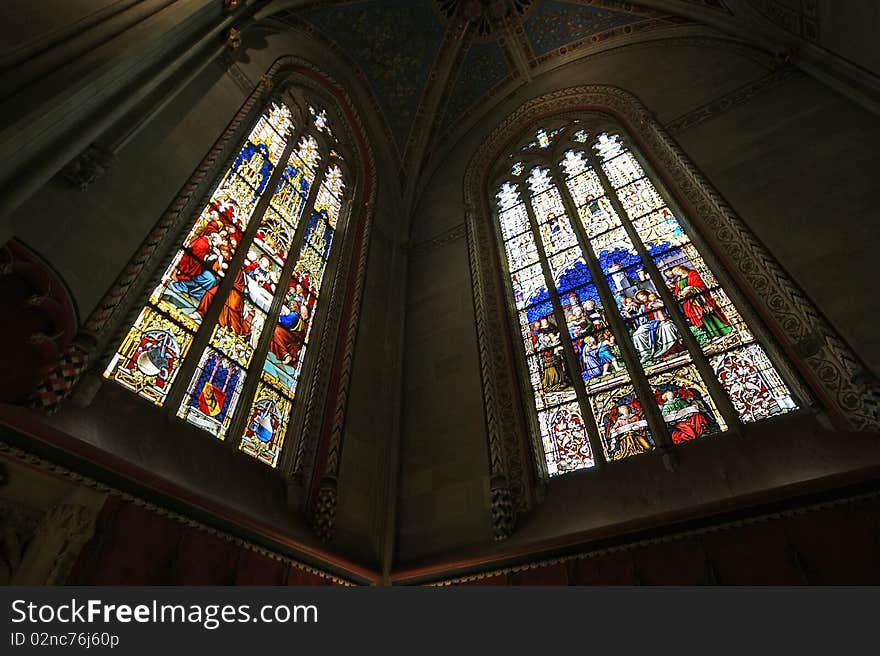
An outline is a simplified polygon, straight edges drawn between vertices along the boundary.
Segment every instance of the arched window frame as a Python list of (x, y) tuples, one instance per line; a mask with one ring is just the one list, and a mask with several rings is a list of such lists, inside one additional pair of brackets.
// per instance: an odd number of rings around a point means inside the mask
[[(322, 328), (317, 317), (313, 331), (321, 330), (301, 375), (310, 377), (309, 390), (300, 386), (300, 417), (292, 419), (282, 461), (275, 471), (236, 451), (236, 456), (265, 474), (284, 477), (290, 505), (301, 507), (321, 538), (330, 539), (334, 528), (338, 475), (349, 384), (363, 296), (367, 257), (376, 201), (376, 162), (366, 127), (345, 89), (311, 62), (290, 54), (277, 59), (265, 72), (201, 162), (170, 203), (110, 288), (81, 326), (75, 340), (47, 374), (30, 400), (31, 406), (50, 414), (57, 412), (72, 396), (80, 407), (88, 406), (103, 387), (110, 386), (153, 413), (157, 409), (148, 402), (103, 379), (101, 373), (142, 309), (147, 298), (192, 226), (192, 219), (206, 206), (218, 181), (266, 106), (281, 91), (292, 85), (308, 89), (337, 110), (336, 134), (351, 156), (347, 163), (358, 176), (352, 180), (351, 217), (337, 246), (337, 261), (327, 292)], [(199, 439), (210, 440), (210, 448), (218, 447), (216, 439), (193, 428)]]
[[(610, 235), (622, 230), (639, 254), (641, 265), (659, 293), (664, 312), (675, 327), (689, 357), (684, 361), (669, 363), (651, 367), (640, 362), (633, 344), (627, 340), (627, 330), (617, 316), (618, 307), (610, 292), (600, 284), (599, 299), (622, 354), (621, 369), (610, 389), (627, 390), (641, 402), (640, 416), (647, 421), (652, 448), (668, 449), (674, 446), (662, 415), (656, 403), (653, 382), (676, 373), (685, 374), (704, 396), (700, 403), (709, 405), (703, 414), (719, 424), (716, 432), (740, 432), (744, 422), (716, 375), (711, 363), (712, 359), (755, 345), (764, 350), (789, 391), (793, 388), (806, 398), (794, 375), (778, 363), (783, 359), (753, 313), (748, 311), (744, 326), (757, 338), (744, 346), (735, 342), (710, 355), (706, 354), (691, 331), (673, 295), (658, 279), (661, 275), (660, 264), (650, 255), (636, 226), (640, 217), (630, 218), (602, 164), (603, 160), (595, 151), (597, 135), (610, 135), (634, 158), (694, 245), (716, 280), (709, 297), (727, 294), (734, 305), (725, 312), (737, 311), (747, 305), (708, 246), (699, 235), (619, 124), (605, 113), (579, 113), (554, 117), (540, 121), (527, 131), (522, 140), (506, 157), (502, 156), (493, 174), (490, 190), (506, 184), (516, 187), (527, 213), (539, 255), (538, 265), (549, 274), (548, 257), (538, 226), (544, 219), (537, 216), (531, 199), (537, 196), (529, 188), (530, 172), (534, 169), (549, 172), (550, 185), (559, 190), (564, 215), (577, 236), (575, 246), (589, 264), (591, 285), (599, 284), (597, 280), (611, 277), (612, 271), (601, 269), (592, 247), (600, 238), (590, 238), (578, 217), (577, 205), (562, 163), (566, 153), (572, 151), (583, 153), (588, 162), (586, 171), (594, 171), (602, 192), (599, 197), (607, 202), (622, 227), (600, 229), (599, 233)], [(562, 474), (608, 465), (607, 448), (598, 417), (594, 417), (594, 404), (590, 400), (596, 392), (585, 385), (569, 339), (564, 297), (578, 289), (562, 291), (545, 284), (554, 307), (566, 363), (561, 363), (573, 382), (571, 402), (577, 401), (591, 446), (592, 463)], [(508, 307), (514, 329), (520, 325), (520, 309), (513, 305), (514, 290), (506, 256), (499, 261), (508, 285)], [(534, 421), (541, 413), (534, 406), (534, 395), (529, 388), (526, 398), (533, 431), (544, 432)], [(499, 209), (497, 203), (493, 214), (497, 243), (504, 244)], [(521, 334), (515, 331), (512, 337), (523, 363), (529, 356), (522, 347)], [(797, 400), (788, 399), (796, 408), (780, 407), (777, 416), (803, 407)], [(535, 140), (539, 129), (549, 141), (542, 145)], [(530, 378), (527, 370), (521, 372), (520, 380)], [(574, 139), (577, 134), (585, 135), (585, 142)]]
[[(324, 297), (331, 297), (340, 248), (348, 225), (357, 178), (341, 151), (347, 152), (350, 148), (340, 142), (328, 126), (344, 125), (331, 100), (318, 90), (296, 86), (288, 86), (269, 95), (261, 108), (249, 123), (250, 127), (239, 141), (239, 148), (248, 135), (274, 108), (285, 108), (290, 114), (290, 128), (262, 191), (256, 198), (246, 227), (241, 234), (241, 241), (232, 255), (225, 275), (218, 282), (215, 295), (200, 322), (190, 334), (188, 347), (163, 400), (153, 402), (162, 406), (173, 420), (189, 421), (186, 407), (203, 357), (210, 351), (239, 368), (243, 374), (235, 406), (230, 412), (225, 435), (219, 435), (205, 427), (196, 425), (231, 448), (240, 449), (259, 389), (271, 387), (263, 381), (263, 362), (268, 355), (271, 338), (286, 291), (305, 246), (309, 222), (316, 213), (315, 206), (331, 169), (339, 169), (345, 184), (338, 197), (340, 204), (333, 232), (334, 237), (321, 278), (320, 292), (311, 285), (309, 293), (317, 295), (317, 313), (311, 318), (309, 331), (303, 333), (302, 354), (297, 379), (288, 392), (286, 415), (283, 419), (286, 429), (278, 434), (280, 444), (273, 457), (257, 459), (271, 466), (288, 469), (292, 458), (284, 447), (289, 443), (288, 436), (297, 434), (301, 426), (304, 404), (297, 402), (301, 395), (306, 398), (315, 358), (310, 356), (316, 337), (320, 340), (326, 316)], [(272, 264), (278, 271), (278, 278), (269, 307), (264, 309), (265, 323), (247, 367), (233, 361), (231, 354), (213, 344), (213, 334), (227, 299), (235, 293), (233, 283), (249, 252), (259, 253), (256, 237), (265, 217), (275, 211), (273, 203), (283, 175), (294, 154), (306, 139), (314, 141), (318, 156), (312, 169), (313, 179), (299, 209), (299, 215), (292, 218), (294, 231), (282, 266)], [(219, 189), (233, 161), (240, 154), (236, 151), (215, 178), (210, 189)], [(172, 249), (172, 255), (154, 287), (158, 289), (164, 283), (164, 274), (180, 252)], [(161, 316), (166, 313), (149, 302), (144, 308)], [(203, 210), (198, 210), (190, 221), (189, 230)], [(105, 375), (114, 373), (115, 356)], [(278, 387), (275, 391), (283, 403), (284, 393)], [(249, 295), (238, 292), (243, 300)]]
[[(645, 107), (629, 93), (615, 87), (592, 85), (564, 89), (530, 100), (506, 118), (483, 142), (469, 163), (465, 176), (466, 225), (472, 276), (489, 450), (492, 517), (497, 540), (511, 534), (518, 513), (529, 509), (543, 496), (548, 474), (541, 464), (544, 454), (529, 413), (522, 401), (527, 382), (522, 376), (522, 359), (516, 351), (518, 321), (512, 324), (510, 317), (511, 294), (498, 263), (505, 258), (493, 226), (498, 162), (517, 147), (532, 126), (546, 125), (557, 117), (570, 119), (588, 111), (608, 115), (631, 140), (661, 191), (681, 209), (704, 256), (728, 273), (741, 313), (749, 319), (760, 344), (772, 352), (771, 359), (785, 370), (798, 372), (784, 378), (802, 404), (825, 415), (838, 428), (875, 431), (880, 423), (873, 409), (877, 399), (858, 383), (863, 368), (854, 354), (696, 168)], [(730, 285), (722, 273), (719, 282)]]

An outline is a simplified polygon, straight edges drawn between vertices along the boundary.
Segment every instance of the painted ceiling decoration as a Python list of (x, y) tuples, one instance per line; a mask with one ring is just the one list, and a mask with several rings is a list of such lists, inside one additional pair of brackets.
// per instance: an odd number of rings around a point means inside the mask
[(476, 25), (476, 32), (481, 36), (485, 36), (504, 24), (504, 20), (514, 14), (524, 15), (536, 0), (434, 0), (438, 8), (447, 18), (453, 18), (457, 11), (465, 19), (470, 21)]
[(579, 39), (611, 29), (628, 25), (644, 20), (645, 16), (618, 9), (608, 9), (592, 6), (575, 5), (558, 0), (545, 0), (538, 5), (523, 24), (533, 52), (540, 56)]
[[(449, 135), (473, 109), (509, 86), (510, 82), (547, 61), (617, 36), (674, 25), (684, 21), (623, 0), (316, 0), (298, 8), (288, 8), (273, 15), (274, 20), (309, 33), (348, 60), (373, 95), (373, 105), (380, 111), (404, 169), (418, 165), (412, 158), (424, 155), (433, 140)], [(721, 0), (683, 0), (688, 3), (727, 11)]]
[(448, 99), (441, 113), (440, 134), (448, 132), (459, 118), (471, 107), (478, 103), (488, 92), (510, 78), (512, 69), (501, 45), (495, 40), (486, 42), (473, 42), (467, 47), (450, 81)]
[(400, 152), (404, 150), (411, 126), (435, 59), (442, 43), (445, 27), (433, 6), (432, 0), (367, 0), (319, 6), (297, 12), (297, 17), (310, 24), (327, 39), (334, 42), (362, 72), (382, 110)]

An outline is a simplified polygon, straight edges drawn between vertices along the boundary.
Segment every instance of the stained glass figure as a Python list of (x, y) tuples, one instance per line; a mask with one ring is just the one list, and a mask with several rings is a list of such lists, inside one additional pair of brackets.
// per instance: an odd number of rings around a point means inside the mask
[(547, 291), (543, 274), (542, 268), (536, 264), (519, 271), (511, 275), (511, 279), (514, 289), (514, 301), (518, 309), (522, 309), (526, 306), (549, 300), (549, 295)]
[(606, 458), (611, 461), (622, 459), (650, 451), (654, 446), (654, 440), (643, 410), (643, 405), (634, 392), (631, 385), (624, 385), (611, 390), (599, 393), (589, 397), (598, 426)]
[(660, 410), (673, 444), (679, 444), (726, 430), (727, 426), (720, 415), (702, 378), (694, 365), (690, 365), (683, 368), (656, 375), (649, 379), (656, 402)]
[(569, 291), (561, 300), (565, 315), (573, 350), (579, 366), (581, 376), (588, 391), (613, 386), (630, 379), (619, 346), (608, 322), (607, 317), (596, 287), (592, 283), (583, 287)]
[(607, 232), (612, 229), (621, 225), (620, 219), (609, 200), (603, 196), (598, 198), (587, 200), (583, 205), (578, 206), (578, 215), (585, 232), (588, 237), (592, 238)]
[[(677, 215), (654, 184), (647, 169), (621, 135), (608, 132), (594, 134), (575, 119), (576, 128), (539, 129), (521, 150), (530, 152), (531, 165), (516, 163), (496, 194), (499, 228), (508, 262), (513, 303), (517, 310), (528, 375), (551, 476), (594, 465), (585, 432), (592, 416), (607, 460), (619, 460), (654, 449), (656, 435), (677, 445), (724, 431), (729, 427), (718, 407), (728, 399), (716, 398), (722, 387), (743, 421), (753, 421), (797, 409), (796, 402), (720, 282), (691, 239), (685, 217)], [(721, 388), (702, 379), (711, 367)], [(636, 390), (650, 390), (654, 397), (640, 398)], [(555, 142), (561, 155), (549, 154)], [(577, 217), (569, 216), (568, 206), (576, 210)]]
[(662, 207), (666, 205), (651, 182), (645, 179), (641, 179), (624, 186), (616, 191), (619, 199), (630, 219), (636, 219)]
[(578, 242), (577, 236), (568, 218), (563, 211), (557, 215), (552, 212), (547, 212), (544, 220), (540, 222), (539, 229), (545, 251), (548, 255), (552, 255), (575, 246)]
[(244, 292), (244, 275), (239, 273), (235, 288), (230, 291), (218, 318), (210, 341), (211, 345), (243, 366), (247, 367), (256, 348), (265, 323), (266, 314)]
[(289, 283), (271, 340), (264, 370), (272, 383), (289, 395), (293, 394), (300, 364), (311, 326), (311, 320), (316, 308), (317, 297), (312, 289), (310, 275), (301, 270), (296, 270)]

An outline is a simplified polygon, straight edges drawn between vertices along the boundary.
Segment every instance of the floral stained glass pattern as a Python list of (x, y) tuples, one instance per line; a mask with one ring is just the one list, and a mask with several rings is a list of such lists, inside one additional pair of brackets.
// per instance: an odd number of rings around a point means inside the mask
[(547, 460), (548, 472), (553, 475), (594, 467), (595, 462), (586, 430), (586, 425), (577, 403), (570, 403), (541, 413), (539, 417), (542, 439)]
[(789, 390), (771, 363), (762, 348), (755, 344), (711, 358), (711, 363), (719, 381), (727, 392), (735, 408), (744, 422), (752, 422), (792, 411), (797, 408)]

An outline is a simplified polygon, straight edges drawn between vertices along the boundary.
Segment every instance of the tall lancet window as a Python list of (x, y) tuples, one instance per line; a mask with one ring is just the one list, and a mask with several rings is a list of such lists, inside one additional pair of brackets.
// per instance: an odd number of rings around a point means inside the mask
[(290, 108), (278, 102), (261, 116), (200, 214), (107, 368), (104, 375), (159, 406), (172, 405), (178, 417), (223, 440), (235, 440), (240, 450), (273, 467), (277, 466), (288, 427), (337, 226), (347, 201), (342, 162), (326, 111), (310, 108), (303, 126), (294, 125)]
[(797, 409), (797, 401), (718, 278), (722, 271), (705, 261), (685, 217), (652, 177), (643, 161), (621, 131), (608, 129), (607, 124), (576, 120), (553, 129), (540, 128), (509, 159), (495, 186), (498, 231), (506, 259), (512, 299), (521, 333), (525, 365), (549, 474), (555, 475), (595, 466), (598, 460), (614, 461), (650, 451), (660, 444), (676, 445), (718, 434), (742, 422), (753, 422)]

